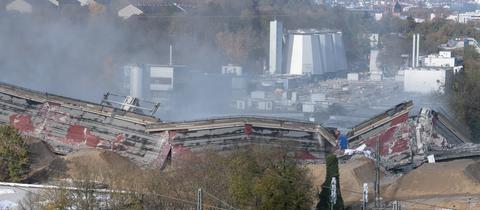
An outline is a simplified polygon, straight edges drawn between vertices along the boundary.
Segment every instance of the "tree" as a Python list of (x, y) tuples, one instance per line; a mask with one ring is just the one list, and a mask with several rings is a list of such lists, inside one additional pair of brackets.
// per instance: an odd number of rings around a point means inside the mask
[(290, 157), (285, 156), (266, 169), (262, 177), (260, 177), (255, 186), (255, 190), (261, 202), (258, 209), (311, 209), (311, 196), (312, 194), (310, 181), (305, 176), (307, 173), (305, 169), (298, 166)]
[(480, 139), (480, 85), (478, 82), (480, 79), (480, 54), (471, 46), (465, 48), (464, 53), (464, 70), (454, 75), (453, 81), (449, 88), (447, 88), (447, 94), (452, 110), (454, 110), (458, 119), (467, 125), (470, 131), (472, 139)]
[(323, 184), (322, 183), (322, 188), (320, 193), (319, 196), (319, 201), (316, 207), (317, 210), (320, 210), (331, 209), (330, 197), (331, 195), (331, 182), (333, 177), (335, 177), (337, 181), (337, 190), (336, 188), (337, 195), (337, 199), (336, 203), (333, 207), (333, 209), (338, 210), (343, 210), (344, 208), (343, 200), (341, 195), (340, 188), (339, 170), (338, 165), (338, 160), (336, 156), (335, 155), (329, 154), (326, 158), (326, 167), (327, 167), (325, 180)]
[(248, 209), (310, 209), (311, 205), (312, 186), (306, 169), (298, 163), (290, 156), (288, 148), (250, 148), (232, 155), (231, 161), (229, 165), (229, 186), (231, 195), (237, 207)]
[[(25, 201), (25, 205), (36, 205), (45, 208), (62, 209), (66, 208), (87, 209), (105, 208), (110, 209), (190, 209), (195, 205), (196, 191), (200, 188), (204, 191), (203, 202), (206, 207), (250, 209), (310, 209), (312, 202), (313, 193), (309, 177), (306, 169), (290, 156), (288, 150), (268, 147), (260, 148), (240, 148), (239, 151), (228, 153), (218, 153), (218, 151), (208, 151), (175, 157), (175, 163), (162, 171), (155, 169), (146, 170), (129, 168), (128, 164), (117, 169), (105, 168), (98, 170), (90, 164), (79, 162), (80, 166), (74, 166), (79, 172), (71, 175), (73, 181), (61, 183), (61, 186), (75, 187), (77, 190), (63, 190), (59, 189), (42, 192), (37, 196)], [(112, 191), (101, 193), (95, 190), (99, 186), (99, 183), (104, 183), (100, 186)]]
[(0, 180), (3, 181), (18, 182), (24, 180), (25, 175), (28, 171), (29, 165), (29, 154), (28, 149), (23, 139), (14, 127), (2, 125), (0, 128), (0, 165), (2, 172), (0, 175)]
[(232, 159), (228, 166), (229, 186), (229, 191), (233, 198), (235, 203), (240, 207), (249, 208), (253, 208), (258, 204), (257, 201), (258, 200), (255, 194), (254, 187), (258, 179), (262, 174), (263, 172), (261, 167), (255, 159), (255, 157), (250, 153), (243, 151), (236, 154)]

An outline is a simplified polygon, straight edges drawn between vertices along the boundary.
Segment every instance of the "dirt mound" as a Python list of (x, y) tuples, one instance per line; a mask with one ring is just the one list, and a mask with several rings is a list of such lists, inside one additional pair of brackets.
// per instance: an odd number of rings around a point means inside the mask
[(34, 169), (44, 167), (48, 165), (52, 161), (57, 158), (59, 157), (52, 152), (51, 152), (47, 144), (42, 141), (38, 139), (32, 138), (28, 138), (25, 142), (27, 143), (28, 149), (30, 153), (30, 160), (31, 168)]
[[(375, 166), (372, 160), (365, 158), (359, 158), (361, 159), (352, 160), (344, 164), (339, 164), (340, 170), (340, 185), (343, 199), (347, 203), (358, 202), (361, 198), (361, 194), (357, 193), (362, 191), (363, 183), (368, 183), (370, 189), (373, 189), (373, 183), (375, 172)], [(324, 181), (325, 177), (326, 170), (324, 164), (317, 164), (308, 166), (311, 172), (312, 180), (314, 186), (320, 189), (320, 188)]]
[(469, 165), (465, 168), (465, 175), (466, 175), (477, 182), (480, 183), (480, 162), (476, 162)]
[(60, 158), (51, 151), (46, 143), (38, 139), (32, 138), (27, 138), (25, 141), (28, 147), (30, 154), (30, 170), (27, 176), (26, 182), (32, 183), (45, 181), (49, 178), (48, 168), (51, 163), (59, 159)]
[(445, 162), (440, 162), (429, 164), (425, 164), (401, 177), (397, 181), (386, 188), (383, 194), (384, 199), (394, 198), (399, 199), (408, 199), (426, 197), (459, 195), (472, 194), (480, 194), (480, 182), (478, 181), (479, 173), (478, 171), (479, 163), (473, 160), (464, 159)]
[[(431, 164), (425, 164), (417, 168), (402, 176), (389, 177), (390, 181), (382, 176), (382, 184), (381, 195), (386, 200), (431, 199), (432, 204), (441, 202), (434, 198), (446, 198), (454, 196), (462, 196), (476, 194), (480, 194), (480, 161), (467, 159), (445, 162), (439, 162)], [(349, 161), (344, 164), (340, 164), (340, 180), (342, 196), (347, 204), (357, 202), (361, 199), (361, 194), (363, 183), (368, 183), (371, 196), (373, 196), (373, 186), (375, 171), (375, 167), (374, 162), (368, 159), (359, 159)], [(320, 164), (309, 166), (311, 173), (314, 186), (319, 188), (324, 181), (325, 175), (325, 165)], [(449, 206), (456, 205), (460, 205), (460, 203), (443, 203)]]
[(66, 175), (72, 177), (76, 177), (85, 175), (88, 173), (93, 173), (102, 174), (105, 172), (123, 172), (131, 170), (135, 171), (140, 168), (132, 162), (126, 158), (119, 155), (113, 152), (104, 150), (90, 149), (85, 149), (70, 154), (62, 158), (65, 162), (67, 171), (66, 170)]
[(353, 166), (352, 171), (353, 169), (353, 174), (356, 178), (360, 184), (367, 183), (373, 183), (374, 179), (375, 171), (375, 166), (374, 162), (368, 159), (366, 159), (362, 161), (358, 161), (356, 165)]

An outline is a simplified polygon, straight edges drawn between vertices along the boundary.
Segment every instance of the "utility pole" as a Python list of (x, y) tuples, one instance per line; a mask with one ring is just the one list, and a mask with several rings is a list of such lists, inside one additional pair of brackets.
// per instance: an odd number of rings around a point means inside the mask
[(394, 201), (393, 204), (393, 210), (401, 210), (401, 205), (399, 201)]
[(375, 184), (374, 188), (375, 192), (375, 208), (379, 208), (380, 206), (380, 159), (380, 144), (381, 134), (380, 134), (377, 139), (376, 146), (376, 161), (375, 168)]
[(368, 194), (368, 185), (369, 184), (365, 183), (363, 185), (363, 190), (362, 205), (362, 210), (367, 210)]
[(203, 205), (202, 194), (202, 190), (200, 187), (197, 192), (197, 203), (196, 210), (203, 210)]
[(330, 195), (331, 210), (333, 210), (333, 208), (336, 203), (337, 198), (336, 187), (337, 186), (336, 179), (335, 177), (332, 177), (331, 186), (331, 197)]

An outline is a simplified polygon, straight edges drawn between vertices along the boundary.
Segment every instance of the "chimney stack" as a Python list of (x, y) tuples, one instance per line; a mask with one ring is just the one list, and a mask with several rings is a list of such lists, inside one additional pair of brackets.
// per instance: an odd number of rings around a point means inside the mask
[(419, 58), (420, 38), (420, 34), (413, 34), (412, 47), (412, 68), (418, 67), (419, 65)]
[(173, 64), (173, 49), (172, 45), (170, 45), (169, 52), (169, 65), (172, 66)]
[(413, 34), (412, 50), (412, 68), (415, 68), (416, 62), (416, 54), (415, 56), (416, 52), (416, 34)]
[(415, 62), (418, 62), (416, 63), (415, 64), (415, 67), (419, 67), (418, 66), (420, 62), (419, 63), (420, 53), (420, 34), (417, 34), (417, 53), (414, 54), (418, 57), (415, 59)]

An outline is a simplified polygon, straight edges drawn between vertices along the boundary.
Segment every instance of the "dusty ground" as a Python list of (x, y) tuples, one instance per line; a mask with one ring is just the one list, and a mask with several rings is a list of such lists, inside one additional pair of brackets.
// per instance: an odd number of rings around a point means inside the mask
[[(440, 209), (444, 208), (457, 209), (480, 209), (480, 160), (463, 159), (454, 161), (425, 164), (416, 169), (395, 178), (383, 177), (381, 193), (384, 200), (401, 200), (403, 209)], [(127, 159), (109, 151), (91, 149), (83, 150), (64, 156), (58, 156), (50, 152), (47, 145), (38, 140), (30, 139), (28, 143), (32, 157), (32, 163), (30, 177), (32, 182), (41, 181), (53, 176), (73, 176), (80, 177), (85, 173), (103, 171), (102, 176), (110, 173), (121, 173), (125, 171), (138, 172), (139, 168)], [(370, 193), (369, 197), (371, 202), (373, 197), (373, 184), (375, 172), (374, 161), (364, 158), (359, 158), (340, 165), (340, 179), (342, 196), (347, 204), (355, 203), (360, 200), (363, 183), (368, 183)], [(308, 165), (314, 186), (319, 189), (325, 178), (325, 165), (320, 164), (316, 165)]]
[(432, 198), (418, 199), (413, 199), (405, 201), (401, 201), (402, 209), (415, 210), (431, 209), (440, 210), (448, 209), (469, 210), (480, 210), (480, 200), (479, 196), (447, 196), (445, 197)]
[[(480, 209), (480, 161), (467, 159), (442, 162), (430, 164), (425, 164), (414, 170), (404, 175), (392, 180), (382, 179), (384, 184), (382, 185), (381, 194), (384, 200), (401, 200), (403, 209), (440, 209), (444, 208), (459, 209)], [(362, 195), (356, 192), (361, 192), (363, 182), (369, 183), (369, 191), (373, 193), (374, 162), (367, 159), (357, 159), (344, 164), (340, 164), (340, 179), (342, 195), (346, 203), (351, 203), (358, 202)], [(308, 167), (311, 171), (314, 185), (319, 187), (323, 183), (325, 174), (325, 165), (312, 165)], [(373, 194), (370, 192), (369, 199), (373, 198)]]
[(40, 140), (32, 138), (28, 138), (26, 141), (30, 154), (30, 171), (28, 174), (27, 182), (31, 182), (32, 183), (45, 181), (48, 177), (47, 170), (51, 164), (53, 162), (59, 158), (58, 156), (51, 152), (46, 144)]
[(30, 159), (31, 163), (30, 170), (26, 182), (33, 183), (45, 182), (52, 179), (71, 177), (80, 177), (91, 172), (104, 175), (108, 173), (116, 173), (122, 171), (139, 171), (137, 166), (127, 159), (115, 153), (106, 150), (88, 149), (82, 150), (63, 156), (56, 155), (49, 149), (48, 145), (40, 140), (32, 138), (26, 140), (31, 157)]
[(126, 158), (119, 155), (113, 152), (108, 151), (104, 150), (90, 149), (85, 149), (69, 154), (66, 156), (62, 157), (66, 167), (66, 175), (71, 176), (81, 176), (87, 173), (92, 172), (96, 173), (109, 171), (114, 172), (126, 171), (130, 170), (135, 171), (139, 169), (134, 163), (130, 161)]
[(385, 197), (393, 197), (399, 199), (403, 199), (427, 197), (434, 195), (439, 196), (446, 196), (472, 194), (480, 194), (479, 172), (470, 170), (473, 167), (478, 167), (479, 162), (467, 159), (459, 160), (429, 164), (425, 164), (401, 177), (393, 184), (387, 187), (384, 193)]

